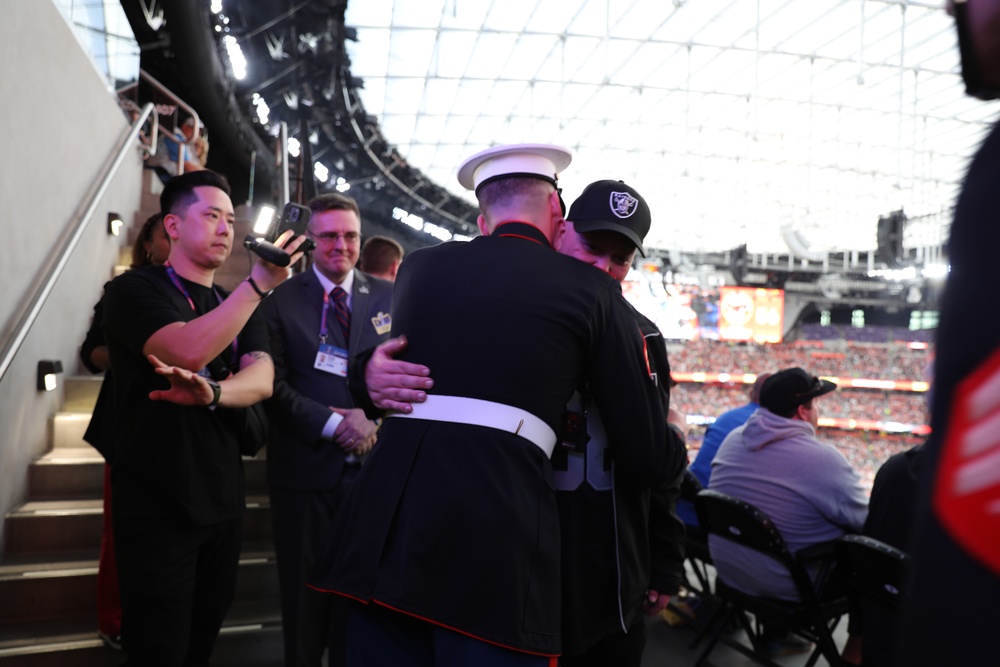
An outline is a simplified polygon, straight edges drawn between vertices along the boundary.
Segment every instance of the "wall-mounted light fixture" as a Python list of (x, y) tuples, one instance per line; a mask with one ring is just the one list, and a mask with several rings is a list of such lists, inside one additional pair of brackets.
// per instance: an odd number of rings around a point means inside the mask
[(53, 391), (57, 386), (57, 375), (63, 372), (62, 364), (60, 360), (42, 360), (38, 362), (37, 379), (37, 387), (38, 391)]
[(121, 229), (124, 225), (124, 223), (121, 217), (118, 213), (110, 212), (108, 215), (108, 226), (107, 230), (109, 235), (119, 237)]

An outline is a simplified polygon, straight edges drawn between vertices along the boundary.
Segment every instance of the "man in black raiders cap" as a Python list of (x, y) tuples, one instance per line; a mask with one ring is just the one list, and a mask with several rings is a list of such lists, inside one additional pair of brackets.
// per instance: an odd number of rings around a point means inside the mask
[[(685, 438), (687, 426), (684, 416), (669, 406), (669, 362), (662, 334), (648, 318), (633, 310), (633, 315), (645, 339), (651, 374), (656, 378), (671, 427), (665, 446), (676, 453), (678, 464), (667, 482), (656, 489), (643, 485), (615, 465), (614, 446), (603, 429), (601, 412), (590, 401), (590, 387), (580, 388), (567, 408), (566, 427), (553, 456), (553, 476), (561, 520), (563, 599), (563, 665), (567, 667), (601, 666), (640, 667), (645, 641), (644, 611), (651, 615), (663, 609), (682, 584), (684, 527), (674, 510), (686, 459)], [(650, 210), (639, 192), (622, 181), (602, 180), (589, 184), (569, 208), (565, 232), (557, 251), (587, 263), (611, 275), (620, 283), (624, 281), (651, 225)]]
[(647, 486), (660, 483), (677, 468), (676, 451), (665, 448), (666, 422), (658, 385), (649, 375), (642, 334), (614, 279), (551, 250), (564, 229), (556, 176), (569, 162), (568, 150), (542, 145), (499, 146), (471, 157), (459, 170), (459, 182), (476, 192), (482, 214), (478, 221), (483, 236), (467, 243), (453, 242), (412, 252), (401, 266), (394, 293), (393, 335), (406, 337), (402, 360), (435, 369), (433, 387), (419, 405), (385, 399), (377, 407), (403, 409), (385, 419), (375, 451), (363, 466), (313, 581), (314, 587), (360, 600), (351, 621), (348, 664), (437, 665), (552, 665), (560, 651), (559, 518), (551, 482), (551, 457), (567, 401), (583, 380), (589, 384), (616, 448), (617, 464)]

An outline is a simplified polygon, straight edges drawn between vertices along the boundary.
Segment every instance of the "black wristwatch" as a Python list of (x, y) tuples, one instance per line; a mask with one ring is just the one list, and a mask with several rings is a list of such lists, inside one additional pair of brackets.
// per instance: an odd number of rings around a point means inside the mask
[(214, 410), (219, 404), (221, 396), (221, 386), (214, 380), (206, 378), (206, 381), (212, 389), (213, 393), (213, 397), (211, 403), (207, 406), (209, 410)]

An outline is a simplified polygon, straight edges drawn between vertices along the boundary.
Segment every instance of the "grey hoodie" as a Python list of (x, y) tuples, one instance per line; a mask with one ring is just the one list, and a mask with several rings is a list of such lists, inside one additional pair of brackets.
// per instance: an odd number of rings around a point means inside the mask
[[(727, 436), (713, 461), (710, 488), (751, 503), (773, 520), (792, 552), (822, 542), (833, 540), (848, 532), (861, 532), (867, 513), (867, 495), (856, 472), (834, 446), (817, 440), (813, 426), (807, 422), (778, 416), (761, 407), (741, 426)], [(727, 583), (747, 593), (790, 600), (797, 599), (794, 586), (784, 569), (772, 560), (721, 539), (711, 538), (710, 545), (713, 559), (720, 574)]]

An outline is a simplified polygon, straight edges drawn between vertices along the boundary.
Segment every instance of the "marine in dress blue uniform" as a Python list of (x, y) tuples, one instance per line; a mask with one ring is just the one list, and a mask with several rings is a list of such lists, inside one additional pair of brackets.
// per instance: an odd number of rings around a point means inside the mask
[[(311, 584), (364, 603), (349, 649), (350, 665), (407, 658), (406, 664), (472, 664), (469, 651), (492, 651), (489, 664), (552, 664), (560, 650), (559, 526), (549, 458), (566, 403), (576, 387), (589, 382), (615, 444), (618, 464), (646, 484), (660, 483), (677, 464), (664, 444), (666, 425), (658, 388), (650, 378), (642, 335), (613, 278), (552, 250), (550, 243), (562, 224), (555, 174), (569, 163), (568, 151), (550, 146), (523, 146), (493, 148), (469, 159), (459, 171), (460, 183), (476, 188), (483, 213), (478, 222), (484, 235), (467, 243), (452, 242), (413, 252), (401, 266), (394, 297), (393, 335), (405, 335), (410, 344), (403, 358), (434, 368), (434, 390), (407, 418), (392, 415), (385, 420), (376, 446), (357, 479)], [(456, 638), (472, 643), (443, 658), (444, 645), (453, 646)]]

